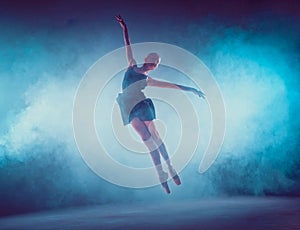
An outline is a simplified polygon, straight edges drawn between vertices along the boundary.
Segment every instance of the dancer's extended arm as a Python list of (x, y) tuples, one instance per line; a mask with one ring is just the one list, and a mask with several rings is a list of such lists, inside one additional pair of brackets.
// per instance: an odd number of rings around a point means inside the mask
[(178, 89), (195, 93), (197, 95), (200, 97), (205, 98), (205, 94), (201, 91), (194, 88), (181, 85), (168, 82), (167, 82), (156, 80), (150, 77), (148, 77), (147, 80), (147, 84), (148, 86), (152, 86), (164, 88)]
[(133, 54), (132, 49), (130, 43), (130, 41), (127, 27), (121, 15), (117, 15), (116, 18), (123, 30), (124, 44), (125, 42), (126, 48), (126, 52), (128, 64), (130, 66), (136, 65), (136, 62), (134, 58), (133, 59)]

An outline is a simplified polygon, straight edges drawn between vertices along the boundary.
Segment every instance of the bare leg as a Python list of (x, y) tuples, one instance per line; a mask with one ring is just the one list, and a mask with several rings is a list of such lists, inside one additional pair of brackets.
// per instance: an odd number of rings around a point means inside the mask
[(150, 132), (153, 139), (158, 147), (159, 150), (162, 156), (166, 162), (169, 167), (170, 163), (170, 162), (168, 153), (165, 145), (160, 137), (158, 132), (153, 121), (145, 121), (146, 126), (147, 125), (149, 132)]
[(158, 148), (146, 124), (142, 121), (137, 118), (134, 118), (131, 122), (131, 124), (137, 132), (141, 137), (143, 141), (149, 150), (154, 164), (155, 166), (161, 183), (165, 189), (167, 193), (171, 193), (167, 184), (168, 174), (164, 172), (161, 164), (160, 155)]
[(159, 152), (157, 148), (157, 146), (153, 139), (152, 140), (151, 134), (148, 129), (148, 128), (143, 121), (139, 120), (138, 118), (134, 118), (131, 122), (131, 124), (140, 136), (145, 144), (149, 150), (154, 164), (156, 165), (160, 165), (161, 163)]
[(160, 153), (166, 162), (171, 176), (176, 184), (178, 185), (182, 184), (181, 183), (179, 176), (178, 176), (176, 171), (173, 167), (169, 158), (169, 156), (165, 145), (160, 137), (158, 132), (153, 121), (145, 121), (146, 126), (147, 125), (149, 132), (150, 132), (153, 139), (157, 146), (159, 146), (158, 148)]

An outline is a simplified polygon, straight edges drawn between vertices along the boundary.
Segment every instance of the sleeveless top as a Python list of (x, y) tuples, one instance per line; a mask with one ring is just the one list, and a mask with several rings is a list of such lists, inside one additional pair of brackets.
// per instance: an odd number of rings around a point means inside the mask
[(132, 119), (136, 117), (143, 121), (147, 121), (152, 120), (156, 118), (154, 105), (151, 99), (147, 98), (142, 91), (147, 85), (146, 81), (147, 77), (145, 74), (137, 73), (134, 69), (135, 66), (129, 67), (125, 73), (122, 84), (122, 90), (123, 92), (118, 95), (117, 99), (121, 112), (123, 123), (125, 125), (129, 124)]
[(146, 86), (147, 84), (146, 82), (147, 76), (144, 74), (136, 72), (134, 69), (135, 66), (129, 67), (126, 72), (122, 83), (122, 89), (123, 91), (131, 85), (135, 83), (135, 86), (130, 88), (130, 90), (139, 91), (143, 90)]
[(134, 69), (135, 66), (131, 66), (133, 67), (129, 67), (125, 73), (123, 80), (122, 85), (123, 94), (128, 98), (128, 102), (136, 104), (137, 103), (145, 99), (147, 99), (142, 91), (147, 86), (147, 82), (146, 81), (147, 77), (145, 74), (137, 73)]

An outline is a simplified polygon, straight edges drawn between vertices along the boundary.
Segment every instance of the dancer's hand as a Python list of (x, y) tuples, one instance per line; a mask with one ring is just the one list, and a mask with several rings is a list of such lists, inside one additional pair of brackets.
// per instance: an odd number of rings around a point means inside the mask
[(205, 95), (202, 91), (195, 89), (194, 88), (192, 92), (194, 93), (201, 98), (205, 99)]
[(115, 16), (117, 21), (118, 21), (120, 25), (122, 28), (123, 29), (127, 28), (126, 27), (126, 25), (123, 19), (120, 14)]

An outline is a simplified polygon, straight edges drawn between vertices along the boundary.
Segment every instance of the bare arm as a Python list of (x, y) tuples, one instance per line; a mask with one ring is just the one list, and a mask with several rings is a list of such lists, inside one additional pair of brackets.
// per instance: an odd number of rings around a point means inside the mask
[(150, 77), (148, 77), (147, 80), (147, 86), (152, 86), (164, 88), (178, 89), (181, 90), (192, 92), (194, 93), (200, 97), (205, 98), (205, 94), (201, 91), (194, 88), (172, 83), (161, 81), (156, 80)]
[(117, 15), (116, 18), (123, 30), (124, 44), (125, 42), (126, 48), (126, 52), (128, 64), (130, 66), (136, 65), (136, 62), (134, 58), (133, 59), (133, 54), (132, 49), (130, 43), (130, 41), (127, 27), (123, 19), (120, 15)]

